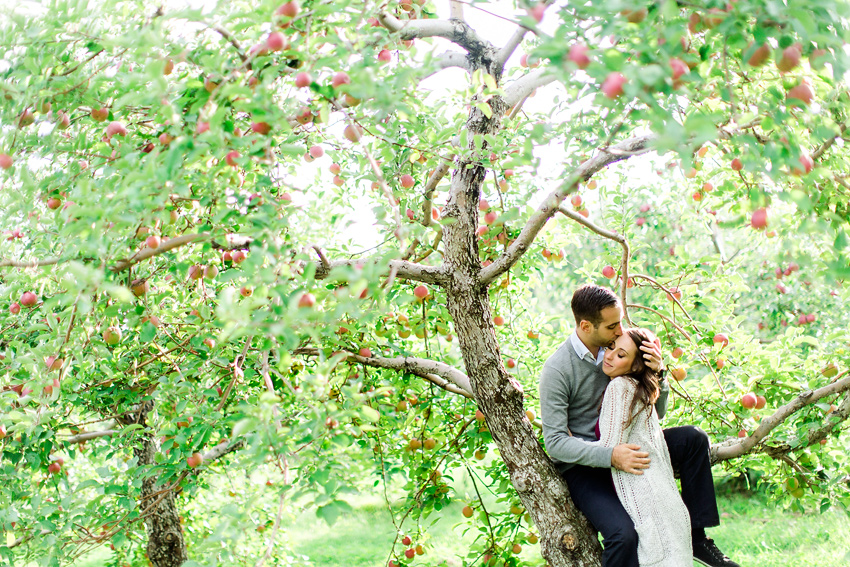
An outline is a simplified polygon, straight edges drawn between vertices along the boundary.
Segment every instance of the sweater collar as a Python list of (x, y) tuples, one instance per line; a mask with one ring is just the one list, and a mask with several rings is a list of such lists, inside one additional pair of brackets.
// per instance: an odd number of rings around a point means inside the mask
[(591, 353), (574, 331), (570, 338), (571, 345), (579, 358), (587, 361), (599, 366), (604, 358), (606, 348), (600, 347), (596, 359), (594, 359)]

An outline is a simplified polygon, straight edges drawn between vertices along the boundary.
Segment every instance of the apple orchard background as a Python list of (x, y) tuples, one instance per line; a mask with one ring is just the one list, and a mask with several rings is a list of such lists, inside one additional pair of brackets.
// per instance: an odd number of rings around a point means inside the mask
[[(518, 495), (475, 394), (485, 392), (473, 355), (458, 348), (448, 271), (460, 240), (476, 263), (490, 317), (479, 323), (496, 336), (498, 377), (522, 390), (526, 419), (538, 425), (536, 387), (540, 366), (573, 329), (568, 299), (584, 281), (608, 285), (622, 295), (631, 324), (653, 327), (663, 340), (674, 392), (665, 425), (698, 424), (713, 439), (717, 474), (747, 473), (782, 506), (805, 511), (849, 506), (848, 481), (848, 257), (848, 5), (837, 2), (611, 2), (536, 4), (442, 2), (220, 2), (191, 7), (105, 0), (8, 5), (0, 26), (0, 437), (3, 449), (0, 491), (0, 557), (13, 564), (65, 565), (98, 546), (113, 546), (116, 565), (299, 565), (280, 536), (281, 517), (306, 507), (331, 523), (351, 509), (345, 498), (359, 491), (385, 494), (400, 535), (385, 556), (393, 565), (427, 564), (428, 518), (459, 498), (466, 504), (462, 519), (480, 533), (463, 564), (532, 565), (513, 551), (539, 540), (524, 494)], [(454, 486), (462, 474), (499, 498), (495, 510)], [(463, 200), (479, 219), (459, 241)], [(464, 186), (463, 171), (481, 171), (479, 182)], [(476, 119), (497, 125), (484, 134), (475, 130)]]

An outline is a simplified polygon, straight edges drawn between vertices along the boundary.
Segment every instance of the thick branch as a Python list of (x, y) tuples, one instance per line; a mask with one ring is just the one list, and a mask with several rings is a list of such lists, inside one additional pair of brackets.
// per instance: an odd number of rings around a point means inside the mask
[(204, 463), (208, 463), (220, 458), (230, 453), (241, 449), (245, 444), (245, 440), (231, 441), (225, 440), (220, 443), (202, 455)]
[(459, 19), (445, 20), (411, 20), (403, 22), (390, 14), (383, 12), (377, 15), (382, 25), (391, 31), (398, 32), (402, 40), (410, 40), (418, 38), (435, 37), (441, 37), (457, 44), (468, 51), (475, 53), (482, 53), (492, 46), (484, 40), (465, 22)]
[[(561, 186), (544, 199), (536, 211), (531, 215), (519, 236), (495, 262), (481, 271), (480, 282), (485, 285), (490, 284), (513, 266), (528, 249), (539, 232), (552, 216), (560, 210), (560, 205), (564, 198), (575, 189), (576, 184), (580, 181), (589, 179), (594, 173), (615, 162), (649, 151), (651, 142), (655, 140), (655, 135), (645, 135), (628, 139), (610, 148), (601, 150), (598, 154), (583, 163), (566, 177)], [(623, 151), (627, 155), (620, 155)]]
[(512, 36), (498, 52), (495, 63), (501, 67), (503, 67), (506, 62), (521, 43), (529, 29), (520, 25), (517, 28)]
[(51, 258), (53, 259), (41, 260), (21, 261), (9, 259), (0, 259), (0, 267), (6, 267), (29, 268), (48, 266), (57, 264), (69, 260), (66, 258)]
[[(388, 358), (375, 356), (365, 357), (347, 352), (343, 352), (346, 356), (345, 360), (352, 361), (374, 367), (409, 372), (427, 379), (443, 389), (469, 398), (473, 398), (471, 393), (472, 389), (468, 378), (465, 374), (453, 367), (443, 363), (427, 359), (412, 357), (400, 357)], [(316, 356), (320, 355), (320, 350), (316, 348), (299, 348), (292, 352), (297, 355)]]
[(121, 432), (110, 428), (114, 426), (114, 422), (109, 426), (110, 429), (81, 433), (62, 440), (66, 444), (75, 444), (84, 442), (93, 439), (101, 437), (110, 436)]
[(470, 72), (472, 69), (466, 55), (458, 52), (446, 52), (430, 63), (430, 66), (425, 67), (429, 72), (421, 77), (424, 79), (430, 77), (441, 71), (451, 67), (458, 67)]
[[(406, 280), (410, 280), (441, 285), (445, 284), (448, 280), (448, 276), (442, 267), (425, 266), (408, 261), (400, 260), (391, 260), (388, 264), (387, 274), (394, 270), (395, 276)], [(320, 264), (316, 269), (315, 276), (317, 280), (326, 279), (334, 268), (345, 266), (360, 266), (371, 260), (335, 260), (325, 264)]]
[(188, 234), (173, 238), (161, 243), (157, 249), (146, 248), (128, 259), (120, 260), (114, 265), (109, 268), (112, 272), (117, 273), (125, 270), (136, 264), (153, 257), (198, 240), (206, 240), (212, 237), (211, 233)]
[[(789, 417), (804, 407), (812, 404), (825, 397), (841, 393), (850, 390), (850, 375), (814, 391), (808, 390), (803, 392), (790, 402), (775, 411), (773, 415), (762, 419), (758, 428), (749, 436), (741, 440), (713, 445), (711, 449), (712, 462), (714, 463), (738, 457), (751, 451), (774, 429), (781, 424)], [(792, 447), (783, 447), (779, 449), (768, 447), (762, 447), (760, 451), (770, 454), (777, 454), (790, 451)]]
[(510, 107), (512, 107), (525, 97), (529, 95), (537, 88), (551, 83), (556, 80), (555, 76), (551, 74), (546, 74), (548, 70), (544, 68), (532, 72), (514, 81), (506, 87), (504, 99), (505, 103)]

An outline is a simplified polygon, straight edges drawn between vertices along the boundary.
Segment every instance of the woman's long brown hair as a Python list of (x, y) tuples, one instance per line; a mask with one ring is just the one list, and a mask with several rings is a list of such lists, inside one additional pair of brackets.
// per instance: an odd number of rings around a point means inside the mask
[(650, 414), (653, 405), (658, 398), (660, 392), (659, 375), (646, 365), (641, 346), (645, 343), (649, 344), (656, 343), (658, 339), (652, 331), (644, 328), (633, 328), (626, 331), (635, 344), (637, 348), (632, 368), (628, 375), (636, 381), (636, 393), (632, 400), (629, 412), (629, 418), (623, 427), (628, 427), (635, 417), (638, 404), (642, 404), (640, 410), (645, 406)]

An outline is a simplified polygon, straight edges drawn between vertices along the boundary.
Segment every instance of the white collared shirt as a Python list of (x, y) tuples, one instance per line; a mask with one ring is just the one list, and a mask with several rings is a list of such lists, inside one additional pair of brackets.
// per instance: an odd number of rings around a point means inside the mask
[(602, 362), (607, 349), (604, 347), (600, 347), (595, 361), (591, 353), (574, 331), (574, 332), (570, 337), (570, 341), (576, 354), (581, 358), (595, 363), (598, 367)]

